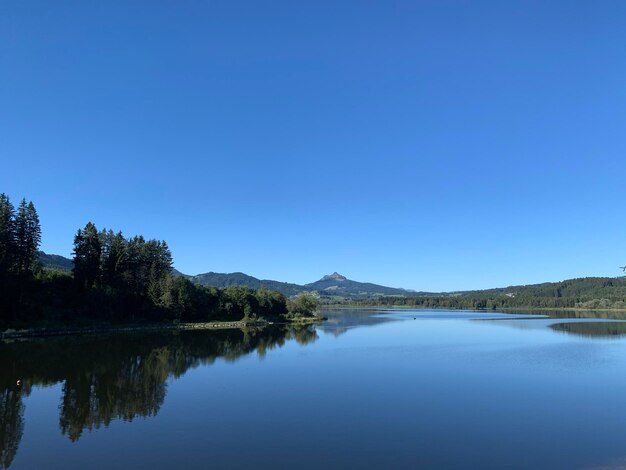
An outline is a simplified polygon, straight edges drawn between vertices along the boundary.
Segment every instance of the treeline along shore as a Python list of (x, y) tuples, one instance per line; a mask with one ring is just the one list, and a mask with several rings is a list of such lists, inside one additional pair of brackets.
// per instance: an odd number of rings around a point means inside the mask
[(626, 311), (626, 277), (588, 277), (531, 285), (524, 285), (476, 291), (434, 294), (417, 294), (413, 296), (382, 296), (375, 298), (348, 300), (329, 300), (328, 304), (338, 306), (371, 307), (400, 307), (421, 309), (459, 309), (482, 310), (535, 310), (539, 311), (550, 310), (605, 310)]
[(103, 229), (99, 230), (91, 221), (76, 232), (73, 247), (73, 270), (69, 272), (42, 267), (38, 262), (38, 254), (41, 237), (39, 218), (34, 204), (23, 199), (16, 209), (4, 192), (0, 197), (0, 329), (58, 329), (64, 327), (92, 327), (98, 325), (177, 323), (246, 322), (276, 322), (299, 321), (316, 318), (317, 300), (313, 296), (305, 294), (289, 299), (281, 293), (262, 288), (257, 290), (240, 286), (219, 288), (197, 285), (183, 277), (174, 275), (172, 256), (166, 241), (146, 240), (142, 235), (127, 237), (121, 232)]

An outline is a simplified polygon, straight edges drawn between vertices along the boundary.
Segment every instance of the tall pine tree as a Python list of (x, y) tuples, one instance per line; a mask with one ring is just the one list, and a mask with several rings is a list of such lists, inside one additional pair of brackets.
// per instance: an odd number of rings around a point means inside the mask
[(74, 240), (74, 267), (73, 271), (75, 280), (79, 286), (89, 288), (100, 282), (100, 271), (102, 247), (100, 237), (96, 227), (93, 223), (89, 222), (83, 230), (79, 229)]
[(125, 267), (127, 255), (126, 251), (127, 242), (120, 231), (116, 234), (111, 230), (103, 230), (99, 233), (102, 246), (101, 261), (102, 284), (107, 286), (119, 288), (123, 283), (122, 274)]
[(3, 193), (0, 196), (0, 279), (9, 275), (13, 268), (14, 264), (15, 236), (15, 217), (14, 208), (10, 201), (8, 196)]
[(22, 276), (32, 274), (33, 270), (37, 263), (38, 255), (38, 250), (41, 240), (41, 231), (38, 214), (32, 202), (26, 203), (25, 199), (21, 200), (15, 220), (15, 261), (15, 268), (18, 275)]

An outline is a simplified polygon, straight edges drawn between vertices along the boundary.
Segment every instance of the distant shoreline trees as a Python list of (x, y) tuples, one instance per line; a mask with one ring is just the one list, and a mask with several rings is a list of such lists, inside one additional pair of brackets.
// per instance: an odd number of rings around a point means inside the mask
[(400, 307), (435, 309), (466, 309), (477, 310), (538, 309), (625, 310), (626, 306), (626, 277), (611, 278), (591, 277), (565, 280), (558, 282), (476, 291), (437, 295), (389, 296), (351, 301), (350, 304), (361, 306)]

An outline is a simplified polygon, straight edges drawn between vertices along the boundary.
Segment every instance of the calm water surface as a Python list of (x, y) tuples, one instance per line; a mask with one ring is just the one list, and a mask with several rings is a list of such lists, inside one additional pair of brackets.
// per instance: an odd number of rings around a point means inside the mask
[(531, 317), (470, 312), (423, 311), (347, 310), (328, 312), (329, 321), (316, 327), (148, 334), (61, 338), (0, 343), (0, 468), (208, 468), (343, 468), (347, 466), (366, 468), (624, 468), (626, 464), (626, 323), (620, 321)]

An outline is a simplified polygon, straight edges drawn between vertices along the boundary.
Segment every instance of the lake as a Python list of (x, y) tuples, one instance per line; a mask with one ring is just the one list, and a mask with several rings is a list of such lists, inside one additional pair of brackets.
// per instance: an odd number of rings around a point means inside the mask
[(603, 319), (557, 318), (476, 312), (407, 310), (328, 310), (328, 321), (316, 326), (237, 330), (173, 332), (66, 337), (0, 343), (0, 467), (16, 468), (306, 468), (528, 468), (601, 469), (626, 467), (626, 322)]

